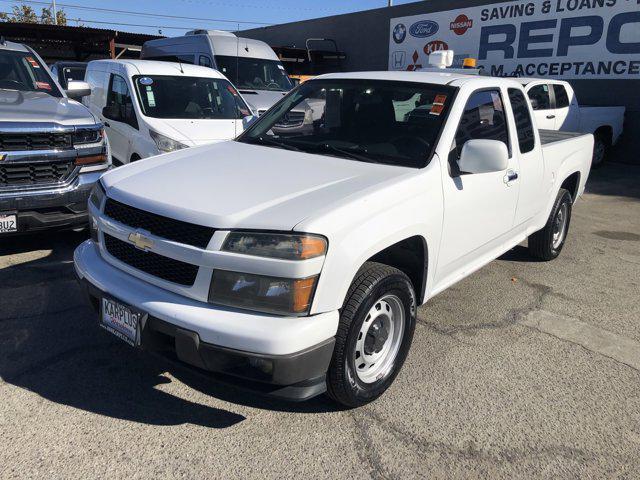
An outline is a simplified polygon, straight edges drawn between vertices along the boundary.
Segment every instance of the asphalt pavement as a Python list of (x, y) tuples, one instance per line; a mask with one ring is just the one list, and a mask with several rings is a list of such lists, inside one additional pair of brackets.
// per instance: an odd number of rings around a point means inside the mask
[(591, 175), (587, 194), (575, 205), (568, 241), (559, 259), (549, 263), (533, 261), (521, 245), (421, 307), (411, 353), (395, 384), (382, 398), (367, 407), (342, 411), (323, 397), (301, 404), (278, 402), (223, 385), (177, 364), (133, 349), (100, 329), (73, 276), (72, 251), (86, 235), (66, 232), (0, 240), (0, 478), (436, 478), (640, 478), (640, 167), (610, 163)]

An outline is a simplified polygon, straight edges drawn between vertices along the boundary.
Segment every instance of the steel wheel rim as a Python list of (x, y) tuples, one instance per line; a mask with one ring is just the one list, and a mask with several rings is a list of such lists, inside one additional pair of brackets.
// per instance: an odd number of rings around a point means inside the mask
[(553, 231), (553, 238), (552, 245), (555, 250), (561, 245), (564, 240), (566, 233), (566, 229), (568, 217), (568, 207), (567, 203), (563, 203), (559, 209), (554, 220)]
[(359, 331), (353, 356), (356, 375), (361, 382), (371, 384), (385, 377), (391, 372), (402, 342), (405, 326), (405, 311), (402, 301), (395, 295), (388, 294), (377, 300), (369, 310)]

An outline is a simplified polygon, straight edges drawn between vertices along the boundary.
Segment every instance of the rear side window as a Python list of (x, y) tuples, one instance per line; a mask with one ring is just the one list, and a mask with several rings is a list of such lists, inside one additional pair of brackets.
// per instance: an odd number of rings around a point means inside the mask
[(533, 150), (535, 145), (534, 128), (525, 96), (519, 89), (509, 89), (508, 94), (511, 104), (515, 120), (520, 152), (524, 154)]
[(555, 96), (556, 104), (556, 108), (567, 108), (570, 104), (569, 98), (566, 89), (564, 85), (558, 84), (554, 84), (553, 87)]
[(528, 93), (532, 106), (534, 110), (546, 110), (551, 109), (551, 103), (549, 87), (546, 83), (541, 85), (537, 85), (531, 88)]
[(464, 145), (468, 141), (474, 139), (486, 139), (497, 140), (503, 142), (509, 147), (508, 133), (503, 102), (500, 94), (498, 90), (487, 90), (474, 93), (469, 99), (465, 107), (455, 138), (455, 144), (456, 160), (459, 159)]

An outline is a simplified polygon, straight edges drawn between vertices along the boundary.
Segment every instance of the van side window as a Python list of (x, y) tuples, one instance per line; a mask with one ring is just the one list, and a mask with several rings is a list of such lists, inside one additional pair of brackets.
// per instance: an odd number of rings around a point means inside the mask
[(546, 110), (551, 109), (551, 102), (549, 89), (549, 85), (545, 84), (541, 84), (533, 87), (529, 90), (528, 95), (531, 101), (532, 106), (534, 110)]
[(124, 78), (115, 74), (111, 74), (110, 85), (107, 97), (107, 107), (117, 107), (119, 120), (126, 123), (137, 129), (138, 126), (132, 99), (126, 82)]
[(527, 101), (522, 91), (515, 89), (508, 89), (508, 94), (515, 120), (519, 144), (520, 152), (524, 154), (533, 150), (535, 146), (535, 142), (534, 129)]
[(199, 60), (199, 65), (202, 66), (210, 68), (212, 67), (212, 63), (210, 58), (209, 57), (204, 55), (200, 55)]
[(556, 104), (556, 108), (564, 108), (569, 107), (570, 103), (568, 95), (565, 86), (560, 84), (554, 84), (553, 87), (555, 96)]
[(509, 149), (509, 143), (506, 119), (503, 102), (499, 90), (484, 90), (472, 94), (467, 103), (455, 136), (455, 148), (453, 148), (455, 164), (452, 170), (456, 170), (458, 161), (460, 157), (464, 144), (468, 141), (474, 139), (488, 139), (502, 141)]

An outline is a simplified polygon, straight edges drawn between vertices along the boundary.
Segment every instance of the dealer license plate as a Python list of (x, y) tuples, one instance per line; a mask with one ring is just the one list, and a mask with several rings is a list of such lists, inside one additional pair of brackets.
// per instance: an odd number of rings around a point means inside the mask
[(17, 232), (17, 215), (13, 214), (0, 214), (0, 234), (5, 233)]
[(130, 307), (110, 298), (103, 298), (102, 301), (101, 318), (100, 325), (105, 329), (122, 340), (133, 346), (138, 346), (140, 343), (141, 324), (144, 314), (134, 310)]

